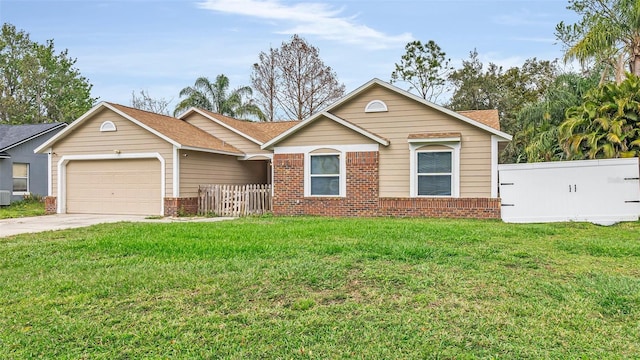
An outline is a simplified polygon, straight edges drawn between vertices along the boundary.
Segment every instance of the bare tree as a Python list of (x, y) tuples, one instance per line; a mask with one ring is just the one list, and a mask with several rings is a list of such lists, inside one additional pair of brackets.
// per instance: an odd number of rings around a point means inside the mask
[(270, 49), (269, 54), (262, 52), (259, 57), (260, 62), (255, 64), (253, 69), (252, 80), (254, 88), (261, 96), (265, 113), (273, 113), (266, 117), (273, 119), (279, 111), (289, 118), (299, 120), (304, 119), (344, 95), (345, 85), (338, 82), (336, 73), (320, 59), (319, 50), (297, 35), (293, 35), (289, 42), (284, 42), (279, 49)]
[(138, 97), (134, 91), (132, 91), (131, 106), (138, 109), (153, 112), (158, 114), (169, 115), (168, 106), (171, 100), (167, 100), (163, 98), (157, 99), (153, 98), (149, 95), (148, 91), (141, 90)]
[(276, 95), (277, 93), (278, 68), (277, 64), (278, 54), (279, 53), (277, 49), (270, 48), (269, 53), (261, 52), (259, 55), (259, 62), (253, 65), (253, 72), (251, 76), (252, 85), (258, 96), (256, 101), (262, 110), (266, 121), (275, 121), (277, 105)]

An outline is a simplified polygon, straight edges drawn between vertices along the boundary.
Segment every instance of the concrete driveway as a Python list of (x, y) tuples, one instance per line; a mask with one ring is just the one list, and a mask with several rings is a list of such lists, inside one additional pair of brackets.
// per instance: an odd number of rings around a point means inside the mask
[(156, 223), (179, 222), (211, 222), (234, 219), (222, 217), (204, 218), (192, 217), (176, 218), (146, 219), (145, 216), (127, 215), (104, 215), (82, 214), (57, 214), (44, 216), (6, 219), (0, 220), (0, 237), (4, 237), (26, 233), (34, 233), (52, 230), (57, 230), (84, 227), (104, 223), (127, 222), (145, 222)]

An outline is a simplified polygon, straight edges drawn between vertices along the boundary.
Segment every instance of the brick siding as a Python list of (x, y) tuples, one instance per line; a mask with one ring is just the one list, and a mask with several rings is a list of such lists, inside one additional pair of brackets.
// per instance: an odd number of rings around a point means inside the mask
[(274, 166), (274, 188), (273, 211), (275, 215), (310, 215), (356, 217), (390, 216), (399, 217), (438, 217), (500, 219), (500, 199), (480, 198), (379, 198), (379, 177), (378, 172), (379, 152), (346, 152), (346, 197), (304, 197), (304, 154), (275, 154), (273, 162)]
[(488, 198), (379, 198), (379, 215), (384, 216), (407, 217), (436, 217), (459, 218), (500, 219), (500, 213), (501, 203), (500, 199)]
[(45, 214), (49, 215), (52, 214), (56, 214), (57, 212), (57, 198), (53, 196), (47, 196), (44, 198), (45, 210)]
[(175, 198), (164, 198), (164, 216), (174, 217), (188, 215), (196, 215), (198, 210), (198, 197), (193, 197)]

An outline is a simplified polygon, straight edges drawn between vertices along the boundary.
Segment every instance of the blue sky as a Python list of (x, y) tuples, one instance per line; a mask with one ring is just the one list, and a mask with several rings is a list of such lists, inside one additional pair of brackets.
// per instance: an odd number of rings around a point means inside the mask
[(374, 77), (388, 81), (396, 63), (404, 53), (406, 42), (434, 40), (446, 53), (456, 67), (476, 48), (483, 63), (493, 62), (505, 67), (520, 66), (526, 58), (553, 59), (562, 57), (562, 47), (555, 42), (554, 27), (560, 21), (572, 23), (577, 20), (575, 13), (566, 9), (567, 0), (354, 0), (350, 1), (318, 0), (313, 2), (276, 0), (72, 0), (0, 0), (0, 23), (8, 22), (29, 33), (32, 40), (42, 43), (53, 38), (57, 51), (68, 49), (70, 57), (77, 58), (76, 66), (93, 85), (92, 95), (102, 100), (129, 105), (132, 91), (146, 90), (152, 97), (172, 100), (172, 106), (177, 103), (179, 90), (192, 84), (198, 76), (206, 76), (213, 80), (217, 74), (225, 74), (231, 79), (232, 87), (250, 84), (251, 65), (256, 62), (260, 52), (279, 45), (296, 33), (318, 48), (323, 61), (334, 69), (349, 92)]

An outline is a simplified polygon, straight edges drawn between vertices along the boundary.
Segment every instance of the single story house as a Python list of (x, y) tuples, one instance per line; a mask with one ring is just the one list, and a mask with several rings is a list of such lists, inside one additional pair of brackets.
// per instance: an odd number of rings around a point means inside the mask
[(35, 149), (65, 127), (66, 123), (48, 123), (44, 124), (9, 125), (5, 124), (0, 125), (0, 205), (6, 205), (10, 202), (20, 200), (29, 195), (47, 196), (48, 192), (47, 186), (48, 172), (47, 156), (33, 153)]
[(373, 79), (321, 111), (302, 121), (263, 123), (243, 121), (195, 108), (189, 110), (178, 118), (155, 114), (112, 103), (100, 103), (36, 150), (48, 154), (51, 170), (48, 212), (70, 212), (175, 215), (179, 209), (193, 212), (197, 203), (197, 189), (199, 184), (273, 184), (275, 215), (388, 216), (418, 216), (500, 218), (497, 175), (498, 152), (512, 137), (500, 131), (497, 110), (455, 112), (434, 104), (380, 80)]

